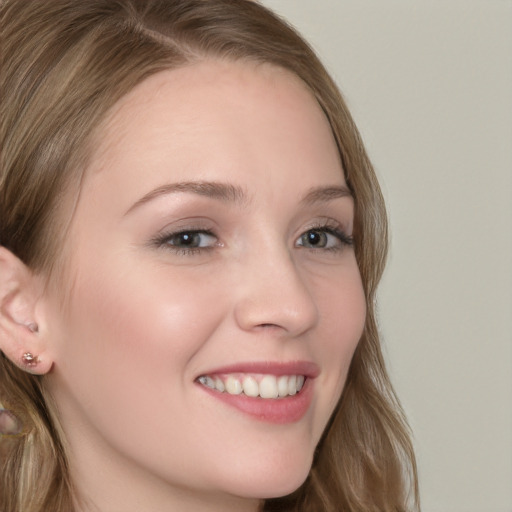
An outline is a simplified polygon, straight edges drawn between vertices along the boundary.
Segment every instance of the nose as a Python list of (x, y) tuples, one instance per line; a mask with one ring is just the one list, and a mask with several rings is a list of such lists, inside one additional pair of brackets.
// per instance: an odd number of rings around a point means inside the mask
[(287, 337), (296, 337), (306, 332), (315, 326), (319, 317), (317, 306), (305, 279), (304, 270), (299, 268), (288, 251), (284, 246), (281, 250), (261, 251), (248, 257), (241, 266), (236, 285), (238, 291), (235, 309), (235, 318), (239, 327), (247, 332), (265, 328), (279, 329)]

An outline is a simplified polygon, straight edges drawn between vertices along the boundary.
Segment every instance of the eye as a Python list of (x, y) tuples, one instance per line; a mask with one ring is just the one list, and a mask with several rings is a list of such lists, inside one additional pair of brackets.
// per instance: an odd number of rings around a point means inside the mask
[(351, 237), (347, 235), (340, 229), (324, 226), (325, 227), (313, 228), (302, 234), (296, 242), (296, 246), (312, 249), (337, 250), (342, 249), (343, 246), (352, 245), (353, 241)]
[(211, 249), (217, 245), (217, 237), (212, 232), (205, 230), (184, 230), (178, 232), (165, 234), (157, 238), (155, 242), (159, 247), (169, 248), (186, 253), (201, 250)]

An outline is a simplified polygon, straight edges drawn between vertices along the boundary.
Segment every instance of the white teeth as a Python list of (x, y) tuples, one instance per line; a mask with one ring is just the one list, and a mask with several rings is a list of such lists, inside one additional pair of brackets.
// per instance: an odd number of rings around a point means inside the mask
[(265, 375), (262, 379), (259, 384), (259, 393), (262, 398), (278, 398), (277, 378), (272, 375)]
[(297, 391), (296, 386), (296, 377), (297, 376), (293, 375), (289, 377), (288, 384), (288, 391), (289, 395), (295, 395)]
[(249, 397), (260, 397), (266, 399), (274, 399), (292, 396), (301, 391), (306, 378), (302, 375), (285, 375), (277, 377), (269, 374), (261, 375), (248, 375), (234, 374), (221, 377), (204, 375), (197, 379), (203, 385), (211, 389), (215, 389), (219, 392), (226, 392), (232, 395), (238, 395), (242, 393)]
[(279, 395), (280, 397), (284, 397), (288, 395), (288, 376), (282, 376), (277, 379), (278, 396)]
[(223, 392), (225, 391), (225, 386), (223, 381), (218, 377), (216, 377), (215, 382), (215, 387), (218, 391)]
[(298, 393), (302, 388), (304, 383), (304, 381), (305, 379), (303, 375), (298, 375), (297, 377), (296, 384), (296, 389)]
[(260, 394), (260, 390), (257, 382), (254, 378), (250, 376), (246, 376), (243, 381), (243, 391), (245, 395), (252, 397), (256, 397)]
[(225, 388), (228, 393), (232, 395), (237, 395), (241, 393), (242, 391), (242, 386), (239, 380), (232, 376), (230, 376), (226, 379), (225, 384)]
[(207, 387), (212, 388), (210, 389), (215, 389), (215, 383), (213, 379), (211, 377), (207, 376), (201, 376), (199, 379), (200, 382)]

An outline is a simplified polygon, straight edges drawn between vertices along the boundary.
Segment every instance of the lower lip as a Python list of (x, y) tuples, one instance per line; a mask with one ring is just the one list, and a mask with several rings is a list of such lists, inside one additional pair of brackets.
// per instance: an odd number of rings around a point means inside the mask
[(219, 392), (199, 384), (203, 390), (213, 397), (260, 421), (277, 424), (284, 424), (297, 422), (304, 417), (310, 407), (313, 395), (313, 384), (312, 379), (307, 378), (300, 392), (295, 395), (277, 399), (263, 399), (259, 397), (249, 397), (243, 394), (235, 395), (231, 395), (226, 392)]

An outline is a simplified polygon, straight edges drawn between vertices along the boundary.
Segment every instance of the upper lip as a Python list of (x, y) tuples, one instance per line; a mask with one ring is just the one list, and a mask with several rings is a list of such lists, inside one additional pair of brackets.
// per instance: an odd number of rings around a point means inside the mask
[(277, 376), (288, 375), (302, 375), (308, 378), (314, 378), (318, 376), (320, 372), (319, 366), (315, 363), (307, 361), (294, 361), (284, 362), (262, 361), (256, 361), (252, 362), (244, 362), (236, 363), (208, 370), (199, 375), (229, 374), (238, 373), (268, 374)]

